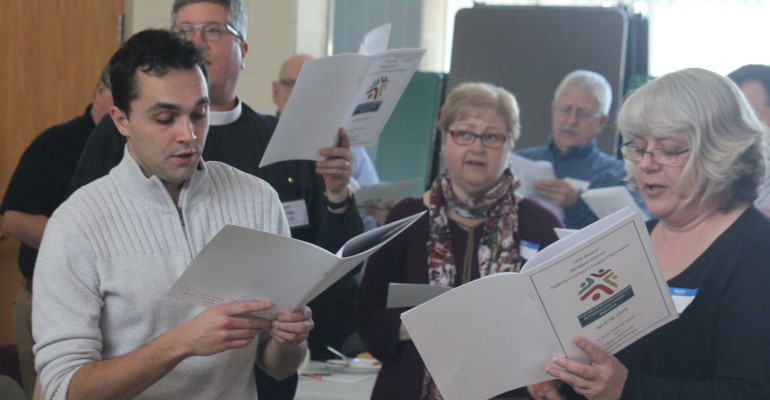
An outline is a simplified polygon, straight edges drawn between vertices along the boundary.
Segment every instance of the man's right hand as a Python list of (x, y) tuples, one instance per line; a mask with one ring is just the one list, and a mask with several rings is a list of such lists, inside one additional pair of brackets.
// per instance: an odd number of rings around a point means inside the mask
[(270, 301), (253, 301), (246, 302), (222, 304), (207, 309), (186, 323), (172, 330), (173, 334), (177, 336), (178, 342), (183, 348), (183, 352), (189, 356), (205, 356), (214, 354), (230, 349), (246, 347), (263, 331), (270, 328), (271, 321), (263, 318), (255, 317), (244, 317), (244, 315), (269, 309), (273, 306)]

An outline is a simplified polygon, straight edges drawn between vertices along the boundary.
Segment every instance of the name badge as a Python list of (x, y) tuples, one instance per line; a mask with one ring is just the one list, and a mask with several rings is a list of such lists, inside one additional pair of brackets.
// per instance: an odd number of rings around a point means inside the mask
[(282, 203), (290, 228), (295, 228), (309, 226), (309, 220), (307, 207), (304, 199), (298, 199), (300, 200), (288, 201)]
[(685, 309), (686, 309), (695, 298), (699, 289), (676, 288), (674, 287), (669, 287), (673, 302), (677, 311), (680, 316)]

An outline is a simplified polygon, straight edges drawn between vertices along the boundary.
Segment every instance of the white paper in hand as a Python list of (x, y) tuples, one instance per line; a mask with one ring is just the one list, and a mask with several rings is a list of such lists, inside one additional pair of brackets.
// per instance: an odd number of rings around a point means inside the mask
[(231, 225), (225, 226), (194, 259), (169, 292), (170, 296), (195, 304), (206, 307), (227, 303), (257, 300), (268, 300), (274, 303), (274, 307), (257, 315), (272, 319), (277, 313), (293, 311), (302, 307), (399, 234), (426, 212), (422, 212), (363, 233), (347, 241), (337, 253), (333, 254), (318, 246), (295, 239), (267, 232)]

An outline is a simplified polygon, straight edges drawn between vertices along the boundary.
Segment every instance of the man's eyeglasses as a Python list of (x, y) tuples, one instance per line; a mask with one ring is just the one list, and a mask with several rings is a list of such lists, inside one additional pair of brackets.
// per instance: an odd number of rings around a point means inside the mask
[(638, 162), (642, 160), (645, 154), (649, 154), (653, 162), (663, 165), (673, 164), (677, 162), (679, 156), (690, 151), (692, 149), (674, 149), (656, 148), (648, 151), (644, 149), (634, 145), (630, 142), (629, 142), (622, 145), (620, 149), (621, 153), (624, 158), (633, 162)]
[(203, 39), (211, 42), (221, 40), (228, 32), (240, 40), (245, 40), (242, 36), (234, 27), (229, 24), (225, 24), (216, 22), (206, 22), (208, 23), (196, 24), (184, 23), (178, 24), (172, 27), (172, 30), (184, 36), (188, 40), (192, 40), (196, 30), (200, 30)]
[(295, 79), (285, 78), (287, 79), (283, 79), (279, 80), (279, 83), (283, 86), (290, 91), (292, 90), (296, 83), (296, 81)]
[(472, 132), (461, 130), (454, 131), (450, 130), (449, 133), (455, 143), (462, 146), (467, 146), (473, 144), (477, 138), (480, 138), (482, 145), (489, 148), (499, 148), (507, 141), (507, 136), (503, 134), (491, 133), (477, 134)]
[(555, 110), (561, 114), (565, 116), (570, 116), (574, 112), (578, 120), (585, 120), (597, 118), (601, 117), (603, 114), (600, 112), (594, 112), (581, 108), (574, 108), (571, 106), (566, 106), (555, 104)]

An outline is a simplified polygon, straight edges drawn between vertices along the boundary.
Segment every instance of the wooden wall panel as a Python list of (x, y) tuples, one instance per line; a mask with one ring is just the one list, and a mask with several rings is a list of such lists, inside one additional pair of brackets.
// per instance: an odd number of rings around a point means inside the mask
[[(101, 70), (111, 55), (119, 47), (118, 30), (119, 16), (123, 9), (123, 0), (3, 0), (0, 10), (0, 55), (2, 62), (0, 69), (0, 197), (4, 196), (10, 178), (23, 151), (40, 132), (49, 126), (67, 121), (82, 113), (91, 98), (92, 91)], [(11, 303), (22, 281), (17, 266), (18, 241), (4, 234), (0, 242), (0, 344), (13, 343), (11, 327)]]

